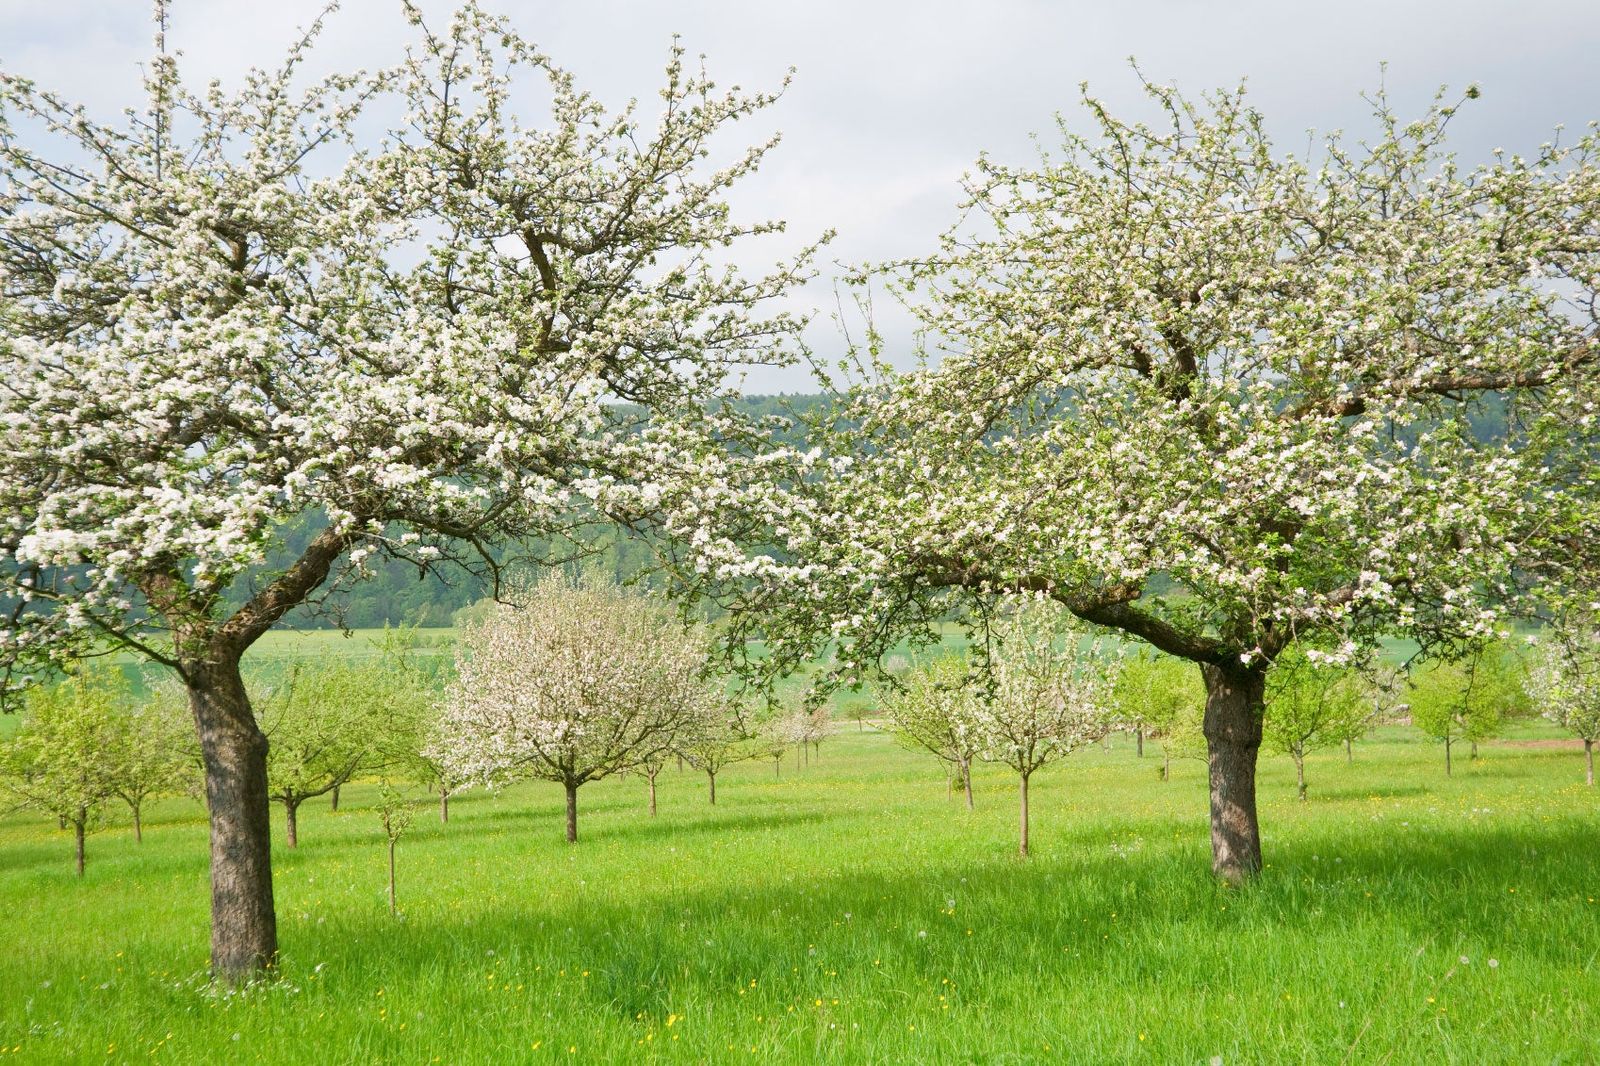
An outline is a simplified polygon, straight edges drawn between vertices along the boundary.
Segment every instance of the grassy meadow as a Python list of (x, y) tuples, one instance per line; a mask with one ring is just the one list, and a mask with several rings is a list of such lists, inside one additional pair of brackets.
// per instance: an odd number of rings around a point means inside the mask
[(340, 812), (317, 800), (301, 812), (301, 848), (274, 851), (283, 976), (234, 994), (207, 986), (206, 824), (198, 802), (167, 800), (147, 817), (144, 845), (136, 846), (121, 811), (90, 841), (87, 877), (73, 877), (70, 835), (32, 814), (0, 820), (0, 1062), (232, 1062), (299, 1063), (712, 1062), (1589, 1063), (1600, 1058), (1600, 798), (1582, 783), (1581, 752), (1533, 725), (1444, 776), (1440, 749), (1401, 727), (1309, 763), (1310, 802), (1296, 802), (1290, 761), (1264, 754), (1260, 784), (1268, 868), (1257, 886), (1229, 891), (1209, 879), (1204, 765), (1180, 760), (1163, 783), (1157, 744), (1140, 760), (1125, 737), (1040, 772), (1033, 789), (1033, 859), (1016, 858), (1014, 780), (991, 766), (978, 772), (976, 812), (949, 800), (937, 763), (844, 722), (811, 763), (744, 763), (720, 774), (714, 808), (699, 774), (663, 772), (658, 818), (647, 817), (642, 778), (604, 781), (581, 790), (580, 844), (563, 843), (561, 789), (537, 783), (456, 798), (445, 826), (422, 795), (415, 828), (399, 844), (400, 919), (387, 913), (385, 853), (370, 784), (347, 787)]

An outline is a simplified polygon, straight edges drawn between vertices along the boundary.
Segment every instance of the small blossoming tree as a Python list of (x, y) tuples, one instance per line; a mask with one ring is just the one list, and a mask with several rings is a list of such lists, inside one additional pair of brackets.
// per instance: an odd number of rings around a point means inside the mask
[[(377, 552), (429, 569), (455, 564), (497, 577), (496, 543), (560, 540), (605, 491), (631, 490), (636, 515), (661, 498), (659, 457), (708, 453), (720, 430), (710, 404), (734, 366), (782, 358), (797, 323), (767, 309), (800, 275), (788, 265), (752, 279), (730, 265), (729, 248), (776, 225), (735, 220), (726, 193), (758, 165), (770, 141), (719, 164), (711, 151), (717, 133), (773, 102), (774, 94), (718, 90), (671, 51), (658, 117), (609, 113), (504, 22), (467, 6), (438, 34), (424, 27), (400, 68), (378, 76), (339, 74), (302, 86), (315, 26), (277, 69), (246, 71), (238, 91), (187, 88), (174, 55), (160, 48), (148, 67), (146, 106), (114, 125), (21, 78), (0, 74), (0, 599), (0, 661), (9, 694), (45, 665), (114, 648), (171, 668), (186, 686), (203, 756), (211, 827), (213, 970), (234, 979), (271, 964), (278, 949), (271, 877), (265, 738), (240, 675), (240, 657), (290, 610), (334, 592)], [(377, 96), (399, 101), (405, 124), (371, 152), (355, 148), (368, 104)], [(317, 532), (286, 566), (266, 567), (273, 546), (309, 521)], [(521, 102), (532, 81), (548, 90), (528, 120)]]
[(512, 596), (516, 603), (502, 605), (460, 635), (457, 676), (446, 691), (445, 712), (432, 753), (458, 773), (491, 785), (528, 777), (560, 783), (566, 792), (566, 840), (578, 840), (578, 789), (583, 785), (667, 754), (681, 737), (694, 735), (708, 709), (704, 685), (706, 650), (702, 636), (685, 630), (672, 611), (656, 601), (596, 582), (577, 583), (557, 573)]
[(1541, 650), (1530, 672), (1528, 686), (1544, 717), (1583, 741), (1586, 763), (1586, 784), (1595, 786), (1594, 745), (1600, 738), (1600, 628), (1595, 617), (1600, 605), (1592, 605), (1585, 610), (1566, 611), (1541, 636)]
[[(761, 728), (751, 707), (739, 694), (728, 694), (724, 682), (716, 691), (708, 693), (706, 711), (674, 744), (673, 750), (695, 769), (708, 775), (708, 803), (716, 805), (716, 775), (728, 765), (765, 756), (770, 753), (762, 738)], [(654, 813), (654, 784), (651, 780), (651, 806)]]
[(967, 809), (975, 808), (971, 774), (973, 761), (983, 753), (984, 737), (980, 730), (981, 698), (967, 663), (961, 657), (945, 655), (914, 667), (881, 696), (881, 708), (895, 737), (907, 746), (930, 753), (945, 763), (949, 780), (963, 785)]
[(990, 690), (977, 702), (974, 726), (980, 739), (980, 757), (1008, 766), (1019, 774), (1019, 855), (1029, 855), (1029, 786), (1032, 775), (1043, 766), (1103, 738), (1115, 727), (1112, 695), (1119, 661), (1104, 641), (1067, 622), (1065, 611), (1047, 600), (1030, 606), (1020, 606), (995, 629), (993, 650), (986, 660)]

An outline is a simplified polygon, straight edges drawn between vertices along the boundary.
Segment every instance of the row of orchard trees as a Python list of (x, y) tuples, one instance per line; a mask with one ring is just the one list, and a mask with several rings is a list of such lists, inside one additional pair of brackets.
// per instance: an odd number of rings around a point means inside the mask
[[(656, 777), (670, 758), (706, 774), (710, 803), (716, 803), (716, 776), (729, 764), (818, 746), (831, 727), (825, 711), (777, 713), (742, 699), (709, 665), (704, 633), (686, 628), (666, 605), (595, 580), (573, 581), (559, 573), (510, 591), (515, 601), (492, 605), (462, 629), (453, 671), (442, 656), (425, 654), (403, 631), (389, 631), (371, 654), (282, 664), (252, 694), (268, 738), (267, 792), (284, 812), (287, 845), (299, 846), (299, 809), (309, 800), (331, 794), (335, 810), (340, 788), (360, 776), (411, 781), (437, 793), (440, 821), (447, 821), (451, 794), (473, 785), (499, 786), (525, 778), (563, 785), (567, 799), (566, 839), (576, 840), (579, 787), (615, 773), (638, 772), (648, 781), (650, 814), (656, 813)], [(0, 791), (22, 804), (54, 813), (76, 829), (79, 873), (84, 869), (84, 837), (107, 801), (118, 797), (130, 806), (137, 836), (142, 806), (152, 796), (196, 792), (201, 766), (179, 695), (162, 685), (140, 698), (119, 668), (79, 668), (55, 685), (32, 690), (18, 735), (0, 746)]]
[(86, 835), (101, 821), (106, 805), (119, 800), (130, 809), (136, 841), (143, 841), (143, 810), (150, 799), (171, 793), (194, 793), (198, 780), (191, 733), (182, 704), (159, 694), (138, 700), (121, 670), (79, 671), (52, 687), (31, 690), (25, 705), (23, 723), (17, 733), (0, 745), (0, 796), (13, 805), (45, 810), (74, 832), (77, 873), (83, 875), (86, 861)]
[[(944, 654), (897, 675), (881, 697), (890, 730), (908, 746), (934, 755), (946, 765), (948, 782), (963, 787), (967, 808), (973, 808), (972, 768), (978, 760), (1009, 766), (1019, 777), (1021, 855), (1029, 853), (1028, 781), (1037, 770), (1118, 730), (1132, 731), (1140, 756), (1147, 736), (1161, 738), (1165, 780), (1173, 757), (1205, 758), (1205, 694), (1198, 677), (1177, 659), (1111, 649), (1060, 607), (1041, 599), (1008, 602), (975, 651), (963, 655)], [(1505, 640), (1481, 645), (1456, 662), (1426, 664), (1408, 673), (1378, 665), (1360, 669), (1298, 647), (1282, 655), (1265, 690), (1263, 729), (1264, 743), (1294, 761), (1298, 798), (1307, 799), (1306, 757), (1318, 749), (1351, 745), (1378, 724), (1405, 717), (1425, 735), (1444, 744), (1446, 774), (1450, 773), (1452, 746), (1462, 741), (1475, 745), (1499, 734), (1506, 720), (1538, 711), (1584, 742), (1587, 784), (1594, 785), (1593, 748), (1600, 729), (1600, 636), (1591, 625), (1563, 621), (1544, 630), (1542, 648), (1527, 654)]]

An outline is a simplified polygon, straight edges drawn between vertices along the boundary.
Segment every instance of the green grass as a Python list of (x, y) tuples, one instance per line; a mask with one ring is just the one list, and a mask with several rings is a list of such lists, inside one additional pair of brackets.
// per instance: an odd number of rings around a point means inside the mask
[(1295, 802), (1289, 761), (1264, 755), (1260, 785), (1268, 867), (1257, 886), (1228, 891), (1209, 879), (1203, 765), (1185, 760), (1164, 784), (1153, 744), (1140, 761), (1125, 738), (1042, 772), (1034, 787), (1034, 859), (1016, 859), (1013, 780), (992, 767), (979, 772), (977, 812), (949, 803), (936, 764), (848, 724), (809, 767), (744, 764), (721, 775), (714, 809), (697, 774), (663, 773), (660, 817), (646, 816), (641, 779), (607, 781), (582, 790), (579, 845), (562, 843), (560, 789), (541, 783), (459, 797), (445, 827), (427, 806), (399, 850), (402, 921), (386, 913), (384, 855), (370, 785), (349, 788), (337, 815), (320, 803), (302, 813), (302, 848), (275, 851), (283, 978), (233, 996), (206, 987), (206, 827), (197, 803), (170, 800), (150, 816), (142, 847), (117, 823), (91, 838), (87, 878), (72, 877), (70, 836), (37, 816), (0, 819), (0, 1061), (140, 1061), (309, 1063), (698, 1062), (1297, 1062), (1594, 1062), (1600, 1059), (1600, 806), (1573, 748), (1494, 743), (1446, 780), (1440, 749), (1399, 728), (1357, 746), (1354, 765), (1335, 752), (1311, 760), (1311, 802)]

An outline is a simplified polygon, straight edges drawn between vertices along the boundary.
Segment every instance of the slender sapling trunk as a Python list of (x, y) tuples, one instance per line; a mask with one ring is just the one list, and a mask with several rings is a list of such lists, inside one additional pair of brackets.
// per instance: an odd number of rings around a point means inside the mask
[(576, 843), (578, 838), (577, 833), (577, 802), (578, 782), (568, 781), (566, 785), (566, 839), (568, 843)]
[(1028, 800), (1029, 774), (1023, 772), (1020, 776), (1019, 794), (1020, 804), (1020, 820), (1019, 855), (1025, 859), (1029, 856), (1029, 807)]

